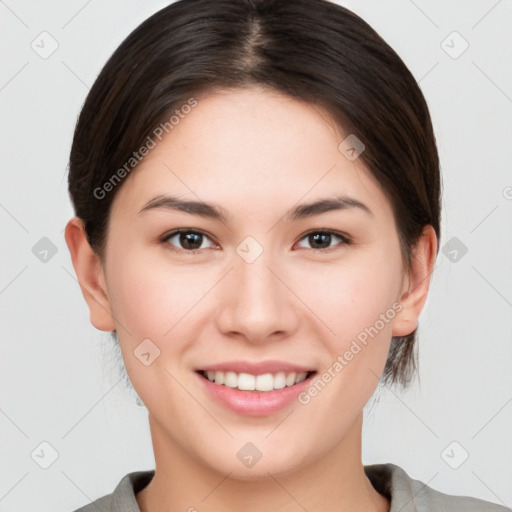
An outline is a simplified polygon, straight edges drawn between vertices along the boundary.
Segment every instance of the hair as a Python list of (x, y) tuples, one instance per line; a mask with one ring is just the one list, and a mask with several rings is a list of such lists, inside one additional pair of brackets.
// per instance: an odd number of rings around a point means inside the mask
[[(324, 108), (343, 132), (354, 135), (365, 145), (359, 157), (381, 186), (392, 206), (405, 269), (410, 267), (413, 248), (426, 225), (432, 225), (440, 242), (441, 180), (437, 148), (427, 104), (418, 84), (400, 57), (363, 19), (345, 8), (325, 0), (180, 0), (164, 8), (144, 21), (121, 43), (100, 72), (85, 101), (76, 125), (70, 154), (68, 182), (71, 200), (77, 217), (82, 219), (89, 244), (103, 261), (111, 205), (125, 177), (137, 164), (136, 151), (153, 141), (161, 125), (170, 131), (170, 116), (202, 94), (223, 90), (260, 87)], [(393, 337), (381, 382), (408, 386), (417, 368), (415, 349), (416, 330), (407, 336)]]

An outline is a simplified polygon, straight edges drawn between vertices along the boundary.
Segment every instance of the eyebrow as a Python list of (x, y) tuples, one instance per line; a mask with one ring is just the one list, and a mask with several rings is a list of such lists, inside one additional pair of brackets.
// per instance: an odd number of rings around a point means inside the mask
[[(147, 202), (139, 212), (139, 214), (156, 209), (162, 209), (183, 212), (225, 222), (227, 221), (227, 216), (220, 207), (212, 204), (200, 201), (182, 200), (174, 196), (169, 196), (159, 195)], [(357, 209), (374, 217), (374, 215), (370, 208), (357, 199), (346, 196), (338, 196), (319, 200), (314, 202), (301, 204), (292, 209), (285, 214), (286, 220), (292, 221), (307, 218), (332, 211)]]

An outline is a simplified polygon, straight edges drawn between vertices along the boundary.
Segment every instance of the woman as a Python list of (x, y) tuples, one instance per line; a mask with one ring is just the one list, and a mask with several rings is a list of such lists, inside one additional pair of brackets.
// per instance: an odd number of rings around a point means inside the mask
[(275, 0), (180, 0), (150, 17), (121, 44), (99, 75), (86, 100), (76, 128), (70, 157), (69, 190), (76, 215), (66, 226), (66, 240), (94, 327), (115, 333), (131, 383), (148, 410), (156, 469), (127, 474), (114, 491), (79, 511), (243, 510), (360, 510), (369, 511), (506, 510), (483, 500), (445, 495), (411, 478), (396, 464), (361, 465), (362, 410), (380, 381), (406, 386), (414, 374), (417, 321), (426, 300), (440, 238), (440, 177), (438, 156), (428, 108), (416, 82), (396, 53), (359, 16), (324, 0), (279, 1)]

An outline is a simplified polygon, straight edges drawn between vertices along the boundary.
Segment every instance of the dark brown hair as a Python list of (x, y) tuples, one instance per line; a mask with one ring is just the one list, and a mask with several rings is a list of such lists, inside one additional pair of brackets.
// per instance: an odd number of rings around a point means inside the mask
[[(148, 18), (125, 39), (105, 65), (88, 94), (76, 125), (69, 163), (69, 191), (76, 215), (83, 220), (87, 237), (92, 248), (103, 258), (111, 204), (122, 183), (116, 184), (137, 165), (132, 156), (154, 135), (155, 128), (167, 122), (174, 111), (202, 93), (224, 88), (264, 87), (325, 108), (344, 133), (355, 135), (366, 147), (359, 157), (381, 185), (393, 208), (405, 266), (410, 267), (412, 249), (426, 224), (431, 224), (440, 240), (440, 175), (437, 148), (426, 101), (414, 78), (398, 55), (365, 21), (345, 8), (324, 0), (179, 0)], [(415, 331), (407, 336), (393, 338), (382, 378), (383, 383), (400, 383), (406, 387), (416, 370)]]

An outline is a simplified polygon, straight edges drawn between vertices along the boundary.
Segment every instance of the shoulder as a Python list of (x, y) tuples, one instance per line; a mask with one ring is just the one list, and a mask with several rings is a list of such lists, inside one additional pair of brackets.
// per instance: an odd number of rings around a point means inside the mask
[(155, 470), (139, 471), (126, 474), (120, 481), (112, 493), (105, 495), (86, 505), (72, 512), (140, 512), (136, 499), (136, 494), (150, 482), (154, 475)]
[(389, 463), (364, 466), (365, 473), (375, 489), (389, 498), (391, 502), (390, 512), (445, 512), (457, 511), (472, 512), (512, 512), (509, 508), (476, 498), (465, 496), (458, 496), (446, 494), (431, 488), (423, 482), (412, 478), (399, 466)]

